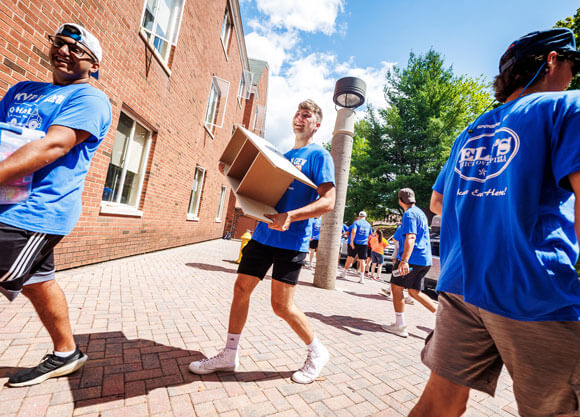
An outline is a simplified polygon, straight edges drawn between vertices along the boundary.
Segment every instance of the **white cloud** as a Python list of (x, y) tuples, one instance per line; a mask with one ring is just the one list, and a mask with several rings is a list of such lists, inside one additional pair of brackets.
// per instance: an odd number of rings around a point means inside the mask
[[(270, 74), (268, 93), (265, 137), (282, 151), (288, 151), (294, 144), (294, 137), (291, 127), (291, 122), (298, 103), (308, 98), (314, 100), (322, 109), (324, 117), (321, 127), (315, 136), (315, 142), (320, 143), (331, 141), (336, 115), (335, 104), (331, 101), (336, 80), (345, 76), (357, 76), (367, 83), (367, 102), (376, 107), (386, 107), (383, 91), (385, 81), (385, 73), (393, 64), (382, 61), (379, 68), (371, 67), (361, 68), (356, 66), (353, 56), (347, 62), (339, 62), (335, 54), (317, 52), (304, 55), (300, 42), (300, 31), (334, 31), (336, 16), (343, 6), (343, 0), (299, 0), (286, 4), (277, 0), (257, 0), (258, 8), (271, 19), (267, 21), (252, 20), (247, 25), (253, 30), (246, 35), (246, 43), (249, 57), (265, 60), (269, 63)], [(357, 113), (362, 117), (364, 108)]]
[(333, 34), (336, 29), (335, 25), (338, 12), (344, 10), (344, 0), (295, 0), (291, 1), (269, 0), (257, 0), (257, 6), (260, 11), (269, 17), (271, 23), (275, 26), (290, 29), (295, 29), (308, 32), (321, 32), (328, 35)]

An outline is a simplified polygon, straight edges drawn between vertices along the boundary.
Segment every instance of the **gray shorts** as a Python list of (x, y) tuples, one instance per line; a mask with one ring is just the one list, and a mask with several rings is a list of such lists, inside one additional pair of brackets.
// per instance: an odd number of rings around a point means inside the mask
[(440, 292), (435, 329), (428, 337), (421, 355), (424, 364), (436, 374), (458, 384), (494, 395), (501, 369), (504, 364), (513, 380), (513, 390), (521, 417), (546, 417), (560, 415), (580, 415), (580, 322), (527, 322), (509, 319), (486, 311), (463, 301), (463, 296)]

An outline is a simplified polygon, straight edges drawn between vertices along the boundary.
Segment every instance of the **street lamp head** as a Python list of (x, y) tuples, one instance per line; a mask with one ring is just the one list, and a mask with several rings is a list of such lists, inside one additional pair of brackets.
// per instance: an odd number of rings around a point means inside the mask
[(355, 77), (345, 77), (340, 79), (336, 83), (333, 98), (334, 103), (340, 107), (353, 109), (362, 105), (365, 101), (366, 85), (363, 80)]

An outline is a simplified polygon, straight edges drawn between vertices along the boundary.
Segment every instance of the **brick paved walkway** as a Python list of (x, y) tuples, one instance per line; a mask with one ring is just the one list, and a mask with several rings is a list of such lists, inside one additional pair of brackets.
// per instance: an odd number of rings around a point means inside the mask
[[(242, 336), (240, 372), (201, 376), (191, 375), (187, 369), (188, 362), (213, 354), (224, 345), (229, 307), (234, 282), (239, 242), (218, 240), (60, 272), (57, 277), (69, 299), (72, 324), (80, 345), (90, 356), (85, 368), (72, 376), (54, 379), (33, 387), (13, 389), (0, 386), (0, 416), (96, 416), (306, 416), (405, 416), (417, 400), (428, 376), (428, 370), (420, 363), (419, 354), (425, 337), (434, 324), (434, 317), (419, 305), (407, 306), (407, 320), (411, 330), (407, 340), (385, 333), (379, 325), (393, 321), (392, 302), (379, 294), (381, 284), (373, 281), (363, 285), (345, 280), (337, 280), (338, 291), (321, 290), (312, 286), (312, 272), (304, 269), (296, 297), (297, 304), (309, 316), (316, 331), (331, 353), (331, 360), (318, 381), (306, 386), (292, 383), (289, 375), (304, 362), (305, 351), (301, 342), (284, 322), (273, 314), (269, 302), (269, 279), (259, 285), (253, 297), (247, 326)], [(0, 301), (0, 385), (18, 368), (35, 365), (53, 346), (26, 298), (20, 297), (12, 303)], [(503, 374), (495, 398), (473, 392), (466, 416), (516, 416), (509, 376)]]

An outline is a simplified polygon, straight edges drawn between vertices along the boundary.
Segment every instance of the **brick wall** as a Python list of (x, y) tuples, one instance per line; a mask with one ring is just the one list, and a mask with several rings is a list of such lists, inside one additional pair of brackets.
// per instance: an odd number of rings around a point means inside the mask
[[(73, 22), (82, 24), (100, 39), (104, 53), (99, 80), (92, 83), (109, 95), (113, 112), (113, 125), (94, 158), (84, 186), (82, 215), (72, 234), (65, 238), (55, 251), (58, 268), (72, 267), (216, 238), (222, 235), (224, 224), (216, 221), (221, 187), (228, 182), (217, 170), (218, 159), (229, 139), (233, 124), (242, 122), (246, 102), (236, 98), (243, 66), (235, 30), (226, 56), (220, 40), (221, 25), (228, 0), (196, 1), (186, 0), (178, 39), (171, 63), (171, 75), (167, 74), (138, 33), (145, 0), (129, 0), (122, 2), (90, 0), (34, 0), (30, 1), (0, 2), (0, 30), (3, 34), (0, 44), (0, 96), (17, 81), (26, 80), (50, 81), (47, 34), (52, 34), (60, 23)], [(154, 130), (139, 209), (143, 216), (104, 215), (100, 212), (104, 184), (121, 109), (128, 111)], [(211, 82), (214, 75), (230, 82), (224, 126), (217, 129), (213, 139), (203, 125)], [(206, 169), (198, 221), (188, 221), (186, 217), (196, 164)], [(229, 207), (227, 193), (225, 207)], [(238, 7), (235, 0), (230, 3)]]

